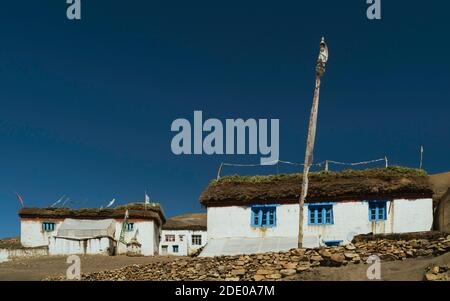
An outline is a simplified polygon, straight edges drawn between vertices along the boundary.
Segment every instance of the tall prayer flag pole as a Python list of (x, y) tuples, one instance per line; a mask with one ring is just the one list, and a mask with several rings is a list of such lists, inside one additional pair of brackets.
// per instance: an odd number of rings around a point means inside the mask
[(320, 44), (320, 51), (316, 67), (316, 76), (315, 87), (311, 112), (308, 131), (307, 142), (305, 154), (304, 169), (303, 173), (302, 188), (299, 204), (300, 205), (299, 212), (299, 223), (298, 246), (302, 248), (303, 242), (303, 209), (308, 190), (308, 173), (313, 160), (313, 153), (315, 141), (318, 110), (321, 78), (325, 72), (325, 66), (328, 59), (328, 48), (323, 37)]

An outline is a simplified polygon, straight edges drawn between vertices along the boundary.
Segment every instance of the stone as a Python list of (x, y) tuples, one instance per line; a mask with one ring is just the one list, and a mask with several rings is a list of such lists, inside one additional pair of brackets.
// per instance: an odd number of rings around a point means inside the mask
[(426, 273), (425, 276), (425, 280), (428, 281), (436, 281), (440, 280), (440, 276), (436, 274), (432, 273)]
[(281, 270), (280, 273), (282, 276), (286, 277), (295, 275), (298, 272), (294, 269), (283, 269), (285, 270)]
[(298, 265), (297, 266), (296, 270), (299, 271), (305, 271), (310, 269), (311, 268), (311, 264), (309, 263), (304, 262)]
[(223, 272), (228, 269), (227, 268), (227, 267), (222, 265), (221, 265), (217, 268), (219, 272)]
[(318, 262), (323, 261), (323, 257), (319, 255), (315, 255), (311, 256), (310, 260), (313, 261)]
[(356, 248), (353, 244), (349, 244), (344, 247), (348, 250), (355, 250)]
[(255, 281), (261, 281), (266, 279), (267, 278), (263, 275), (254, 275), (253, 278)]
[(331, 255), (330, 260), (334, 262), (335, 263), (342, 264), (345, 260), (345, 256), (342, 254), (336, 253), (338, 254), (332, 254), (332, 257)]
[(238, 281), (241, 279), (238, 277), (229, 277), (224, 279), (226, 280), (224, 281)]
[(358, 254), (352, 253), (347, 252), (345, 253), (344, 254), (345, 259), (347, 259), (351, 260), (359, 255), (356, 255)]
[(270, 274), (265, 277), (268, 279), (281, 279), (282, 277), (282, 275), (278, 273), (273, 273), (275, 274)]
[(331, 252), (325, 249), (323, 249), (319, 251), (319, 253), (322, 257), (326, 258), (330, 258), (332, 256)]
[(352, 262), (356, 264), (360, 263), (361, 261), (361, 259), (359, 255), (356, 255), (356, 256), (352, 258)]
[(246, 271), (245, 269), (234, 269), (236, 270), (232, 270), (231, 273), (234, 277), (235, 276), (245, 275)]
[(431, 273), (439, 274), (440, 272), (440, 267), (439, 266), (435, 266), (431, 269)]
[(261, 269), (257, 270), (256, 274), (259, 275), (268, 275), (273, 273), (274, 271), (272, 270)]
[[(82, 280), (111, 280), (115, 281), (134, 280), (157, 280), (161, 281), (168, 280), (182, 281), (209, 280), (245, 281), (252, 280), (256, 281), (273, 280), (279, 280), (296, 274), (314, 270), (317, 266), (341, 266), (349, 263), (358, 264), (364, 264), (369, 256), (376, 255), (383, 259), (396, 260), (401, 260), (439, 254), (448, 252), (450, 246), (445, 238), (447, 234), (427, 239), (417, 239), (397, 241), (392, 239), (381, 239), (358, 242), (348, 246), (316, 249), (295, 249), (285, 252), (275, 252), (255, 255), (237, 256), (219, 256), (212, 258), (203, 258), (193, 257), (172, 259), (168, 261), (157, 261), (146, 264), (136, 264), (124, 267), (116, 270), (97, 272), (82, 275)], [(425, 280), (435, 281), (442, 280), (449, 280), (450, 276), (449, 266), (431, 266), (424, 270), (423, 276)], [(47, 279), (50, 280), (64, 280), (64, 276)]]
[(298, 264), (294, 262), (290, 262), (283, 265), (284, 270), (285, 269), (294, 269), (296, 268)]
[(297, 261), (307, 262), (311, 261), (310, 260), (309, 256), (303, 255), (301, 256), (299, 256), (299, 260)]

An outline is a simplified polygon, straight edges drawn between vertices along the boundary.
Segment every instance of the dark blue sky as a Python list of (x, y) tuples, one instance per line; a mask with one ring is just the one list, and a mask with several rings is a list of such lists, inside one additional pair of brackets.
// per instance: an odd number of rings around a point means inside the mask
[[(449, 4), (443, 1), (382, 1), (382, 21), (368, 21), (365, 0), (343, 1), (136, 1), (82, 0), (82, 21), (67, 21), (65, 0), (42, 1), (24, 0), (1, 3), (0, 18), (0, 237), (19, 234), (17, 191), (22, 194), (27, 206), (43, 206), (51, 204), (64, 194), (73, 200), (72, 207), (101, 207), (114, 197), (121, 203), (142, 199), (146, 188), (154, 201), (162, 202), (168, 216), (201, 210), (197, 197), (215, 174), (221, 161), (248, 163), (259, 163), (259, 156), (174, 156), (170, 150), (172, 120), (180, 117), (192, 119), (194, 110), (202, 110), (205, 118), (280, 118), (280, 159), (302, 162), (314, 81), (314, 67), (321, 35), (326, 36), (330, 51), (330, 58), (322, 86), (315, 160), (360, 161), (388, 156), (391, 163), (416, 167), (419, 162), (419, 145), (425, 146), (425, 168), (431, 173), (450, 171), (450, 97), (448, 18)], [(244, 172), (274, 173), (273, 166)], [(225, 174), (245, 171), (227, 168)], [(281, 168), (286, 172), (297, 171), (293, 168)]]

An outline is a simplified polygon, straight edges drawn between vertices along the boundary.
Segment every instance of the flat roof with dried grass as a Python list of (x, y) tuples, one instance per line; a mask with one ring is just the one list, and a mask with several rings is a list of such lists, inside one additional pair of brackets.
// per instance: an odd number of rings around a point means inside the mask
[[(328, 201), (359, 200), (403, 198), (431, 198), (433, 194), (426, 172), (422, 170), (396, 166), (391, 167), (360, 170), (346, 170), (339, 172), (313, 172), (309, 174), (309, 185), (307, 202)], [(211, 181), (200, 197), (200, 203), (204, 206), (217, 206), (246, 205), (254, 203), (297, 203), (302, 189), (302, 173), (286, 174), (260, 176), (227, 176), (220, 179)]]
[(124, 218), (126, 209), (129, 213), (129, 218), (142, 219), (150, 219), (157, 220), (161, 226), (166, 220), (163, 210), (160, 205), (156, 203), (146, 205), (143, 203), (128, 203), (130, 204), (123, 205), (113, 208), (83, 208), (79, 209), (63, 208), (31, 208), (25, 207), (19, 210), (19, 216), (22, 218), (63, 218), (86, 219), (104, 219), (113, 218), (117, 219)]

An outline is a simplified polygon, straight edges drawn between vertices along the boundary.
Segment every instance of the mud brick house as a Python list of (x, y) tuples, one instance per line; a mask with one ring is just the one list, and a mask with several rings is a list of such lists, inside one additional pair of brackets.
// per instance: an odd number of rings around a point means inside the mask
[[(340, 172), (322, 172), (310, 174), (309, 189), (303, 212), (303, 246), (310, 248), (322, 246), (348, 244), (357, 234), (403, 233), (428, 231), (432, 229), (433, 221), (433, 194), (426, 173), (420, 170), (397, 167), (361, 170), (351, 170)], [(246, 254), (287, 250), (298, 246), (299, 210), (299, 197), (301, 192), (302, 174), (287, 174), (268, 176), (231, 176), (212, 181), (200, 197), (200, 203), (207, 208), (208, 243), (200, 256), (207, 256)]]
[(188, 256), (198, 252), (202, 248), (204, 247), (207, 242), (207, 218), (206, 213), (195, 213), (193, 214), (186, 214), (173, 217), (167, 220), (167, 222), (163, 225), (159, 253), (163, 255)]
[[(82, 209), (54, 208), (22, 208), (19, 212), (21, 224), (21, 234), (20, 241), (22, 246), (26, 248), (47, 247), (49, 255), (83, 254), (103, 254), (108, 255), (125, 254), (130, 251), (146, 256), (157, 255), (158, 251), (161, 228), (165, 221), (163, 210), (159, 204), (132, 203), (115, 208), (99, 209), (94, 208)], [(126, 212), (129, 216), (125, 219)]]

